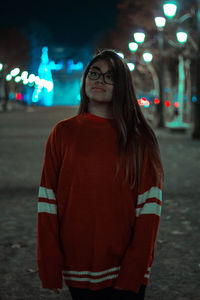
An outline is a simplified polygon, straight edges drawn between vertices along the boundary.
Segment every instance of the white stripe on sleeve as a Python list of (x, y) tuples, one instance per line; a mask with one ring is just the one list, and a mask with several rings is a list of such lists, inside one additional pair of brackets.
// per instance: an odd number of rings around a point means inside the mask
[(151, 198), (155, 198), (161, 201), (162, 203), (162, 193), (161, 189), (160, 189), (157, 187), (151, 187), (149, 190), (142, 194), (138, 195), (137, 205), (145, 203), (147, 199)]
[(136, 216), (138, 217), (139, 215), (146, 214), (154, 214), (160, 216), (161, 216), (161, 205), (160, 205), (156, 203), (146, 203), (143, 207), (139, 208), (136, 209)]
[(47, 199), (52, 200), (56, 200), (55, 194), (53, 190), (52, 189), (48, 189), (44, 187), (41, 187), (40, 185), (39, 190), (38, 197)]
[(51, 214), (57, 214), (57, 206), (56, 204), (52, 204), (44, 202), (38, 202), (38, 213), (41, 213), (45, 212)]

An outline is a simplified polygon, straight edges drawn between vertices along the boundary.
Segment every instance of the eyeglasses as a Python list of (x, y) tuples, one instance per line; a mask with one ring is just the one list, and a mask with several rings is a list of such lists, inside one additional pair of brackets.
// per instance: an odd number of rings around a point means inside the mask
[(88, 78), (92, 80), (98, 80), (101, 76), (101, 75), (103, 76), (103, 80), (105, 84), (113, 85), (114, 84), (114, 80), (112, 74), (113, 73), (108, 72), (104, 73), (91, 70), (91, 71), (88, 72)]

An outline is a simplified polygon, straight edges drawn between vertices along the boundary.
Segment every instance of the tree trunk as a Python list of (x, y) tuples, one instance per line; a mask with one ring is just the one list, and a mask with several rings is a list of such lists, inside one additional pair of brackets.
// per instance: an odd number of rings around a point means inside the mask
[(164, 101), (163, 93), (164, 85), (164, 78), (163, 74), (164, 64), (163, 54), (164, 42), (163, 32), (161, 30), (159, 33), (159, 40), (158, 38), (159, 45), (159, 49), (160, 53), (158, 70), (159, 84), (159, 93), (160, 103), (156, 106), (157, 110), (158, 119), (159, 119), (157, 127), (160, 128), (165, 128), (164, 113), (163, 115)]
[(179, 112), (178, 116), (176, 120), (176, 122), (182, 123), (183, 121), (183, 112), (184, 106), (183, 108), (184, 103), (184, 99), (185, 85), (185, 74), (184, 63), (184, 59), (182, 55), (179, 55), (179, 72), (178, 89), (178, 94), (179, 108)]
[(190, 123), (192, 119), (192, 107), (191, 109), (192, 103), (192, 90), (191, 73), (191, 69), (190, 71), (191, 65), (191, 61), (188, 57), (185, 62), (186, 78), (186, 89), (187, 101), (185, 113), (185, 118), (188, 123)]

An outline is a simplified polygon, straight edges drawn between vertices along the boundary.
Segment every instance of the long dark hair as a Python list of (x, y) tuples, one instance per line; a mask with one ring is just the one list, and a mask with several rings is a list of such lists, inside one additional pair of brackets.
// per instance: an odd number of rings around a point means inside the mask
[(114, 86), (112, 100), (112, 110), (113, 116), (116, 121), (116, 125), (118, 137), (118, 149), (119, 159), (116, 166), (116, 175), (118, 174), (120, 166), (124, 160), (125, 162), (125, 181), (129, 183), (131, 189), (140, 185), (142, 170), (142, 164), (144, 157), (145, 149), (148, 149), (148, 156), (150, 159), (151, 169), (154, 170), (154, 174), (157, 182), (159, 182), (163, 173), (163, 171), (158, 143), (155, 134), (145, 119), (138, 103), (134, 89), (131, 73), (127, 64), (114, 50), (107, 49), (101, 51), (96, 55), (94, 57), (88, 65), (83, 75), (81, 90), (81, 102), (78, 110), (78, 114), (84, 114), (88, 112), (88, 107), (89, 99), (86, 94), (85, 87), (86, 78), (90, 68), (96, 61), (103, 60), (107, 62), (113, 74), (115, 83)]

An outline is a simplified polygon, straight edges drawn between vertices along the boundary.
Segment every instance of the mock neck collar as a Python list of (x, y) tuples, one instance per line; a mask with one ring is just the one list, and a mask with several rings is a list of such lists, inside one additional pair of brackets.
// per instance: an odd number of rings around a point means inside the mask
[(110, 123), (114, 122), (114, 118), (110, 119), (112, 118), (106, 118), (95, 115), (89, 112), (88, 112), (86, 113), (85, 114), (86, 118), (97, 122), (103, 122), (105, 123), (110, 122), (108, 123), (112, 122)]

